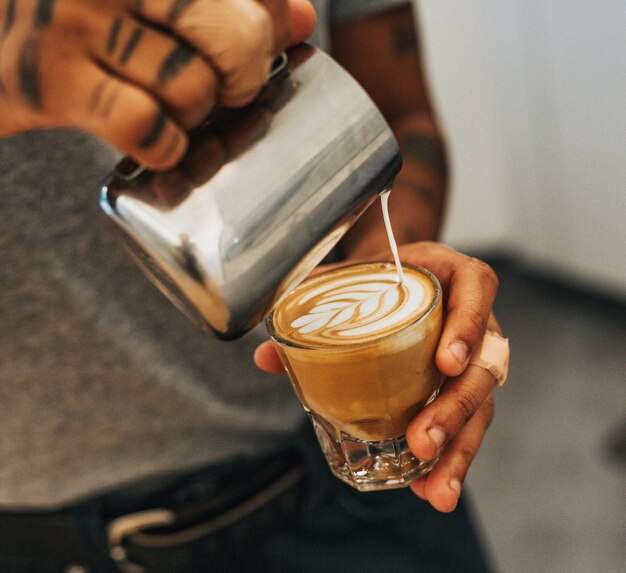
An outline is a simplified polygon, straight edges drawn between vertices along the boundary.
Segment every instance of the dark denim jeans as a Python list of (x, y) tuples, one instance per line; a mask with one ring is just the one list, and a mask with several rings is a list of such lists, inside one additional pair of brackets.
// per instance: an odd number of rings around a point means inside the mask
[[(307, 429), (298, 446), (304, 461), (304, 475), (284, 491), (260, 507), (206, 535), (185, 535), (186, 531), (172, 530), (163, 535), (134, 540), (128, 548), (129, 560), (143, 563), (146, 573), (260, 572), (275, 573), (327, 573), (355, 571), (362, 573), (487, 573), (489, 567), (468, 511), (467, 500), (463, 500), (452, 514), (441, 514), (416, 497), (407, 489), (362, 493), (357, 492), (331, 475), (311, 431)], [(77, 527), (90, 555), (89, 562), (78, 563), (91, 573), (116, 573), (120, 570), (109, 558), (102, 520), (102, 500), (95, 500), (73, 509)], [(0, 572), (7, 573), (70, 571), (67, 564), (36, 569), (31, 565), (27, 568), (3, 567), (0, 555)]]

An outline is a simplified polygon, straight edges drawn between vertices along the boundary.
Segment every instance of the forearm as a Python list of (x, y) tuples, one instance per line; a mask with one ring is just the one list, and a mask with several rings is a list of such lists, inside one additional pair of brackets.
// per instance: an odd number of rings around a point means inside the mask
[[(403, 159), (403, 166), (394, 183), (389, 201), (390, 216), (395, 237), (398, 245), (423, 240), (434, 240), (439, 237), (444, 213), (448, 173), (445, 145), (432, 114), (426, 112), (416, 112), (397, 119), (391, 124), (399, 143)], [(343, 240), (342, 251), (346, 258), (356, 259), (367, 258), (388, 249), (388, 241), (384, 224), (380, 202), (375, 202), (363, 215)]]
[[(447, 180), (447, 164), (444, 144), (429, 97), (427, 84), (421, 60), (418, 36), (412, 6), (408, 4), (371, 17), (335, 25), (332, 36), (334, 55), (354, 76), (368, 92), (390, 124), (398, 140), (403, 158), (403, 166), (394, 183), (389, 202), (390, 216), (396, 240), (400, 244), (437, 238), (441, 229)], [(374, 203), (346, 237), (342, 245), (343, 253), (347, 258), (370, 258), (389, 248), (381, 211), (380, 204)]]

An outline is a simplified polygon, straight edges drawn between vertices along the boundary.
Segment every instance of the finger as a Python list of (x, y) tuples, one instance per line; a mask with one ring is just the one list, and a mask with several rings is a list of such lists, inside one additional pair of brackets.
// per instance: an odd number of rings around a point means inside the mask
[(461, 376), (447, 380), (439, 396), (412, 420), (407, 429), (407, 441), (412, 452), (420, 459), (434, 459), (445, 445), (461, 432), (462, 428), (471, 420), (475, 413), (490, 396), (496, 381), (493, 375), (483, 368), (475, 365), (469, 365)]
[(178, 163), (186, 151), (188, 140), (186, 132), (168, 115), (159, 102), (137, 86), (130, 84), (110, 75), (95, 64), (82, 61), (70, 65), (74, 72), (59, 78), (56, 86), (48, 85), (48, 103), (53, 115), (65, 115), (69, 123), (101, 137), (142, 164), (157, 170), (166, 169)]
[(302, 42), (311, 36), (315, 29), (317, 22), (317, 16), (313, 5), (307, 0), (290, 0), (291, 30), (291, 44), (293, 45)]
[(291, 19), (291, 13), (288, 0), (261, 0), (261, 3), (268, 12), (272, 23), (273, 37), (273, 54), (278, 55), (288, 47), (291, 43), (292, 36)]
[(473, 351), (482, 339), (498, 288), (498, 278), (491, 267), (478, 259), (466, 256), (449, 247), (436, 243), (421, 243), (419, 252), (409, 247), (401, 250), (402, 260), (425, 267), (438, 278), (446, 297), (446, 319), (437, 352), (436, 359), (439, 370), (446, 376), (457, 376), (463, 371)]
[(102, 21), (95, 34), (90, 36), (90, 45), (92, 52), (99, 62), (117, 74), (137, 84), (154, 95), (171, 113), (174, 118), (183, 126), (189, 129), (199, 124), (209, 113), (215, 104), (218, 82), (217, 75), (208, 63), (189, 46), (148, 26), (132, 17), (118, 15)]
[(257, 347), (254, 356), (255, 364), (263, 371), (273, 374), (285, 373), (285, 370), (278, 354), (274, 347), (273, 343), (270, 341), (266, 341)]
[(273, 59), (273, 25), (268, 11), (254, 0), (234, 0), (213, 2), (158, 0), (133, 2), (134, 9), (139, 16), (173, 31), (200, 52), (219, 73), (221, 80), (218, 95), (218, 104), (229, 107), (242, 106), (252, 101), (266, 81)]
[(445, 322), (436, 357), (437, 366), (444, 375), (451, 376), (458, 375), (466, 366), (472, 353), (483, 337), (498, 288), (498, 279), (491, 267), (478, 259), (465, 257), (469, 259), (453, 271), (449, 280)]
[(268, 11), (272, 20), (274, 33), (274, 54), (277, 55), (291, 45), (294, 45), (307, 39), (313, 32), (316, 26), (317, 18), (313, 5), (307, 0), (261, 0), (263, 5)]
[(419, 497), (430, 502), (433, 507), (442, 512), (449, 512), (455, 509), (469, 468), (479, 449), (486, 431), (493, 418), (494, 409), (492, 396), (488, 397), (475, 415), (453, 441), (449, 443), (435, 467), (428, 475), (414, 481), (410, 486), (413, 492)]

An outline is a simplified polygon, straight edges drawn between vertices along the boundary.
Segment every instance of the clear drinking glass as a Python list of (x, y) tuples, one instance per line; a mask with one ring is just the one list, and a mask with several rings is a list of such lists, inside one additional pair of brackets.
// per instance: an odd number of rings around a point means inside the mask
[(305, 281), (281, 302), (267, 319), (268, 331), (285, 366), (296, 394), (311, 419), (321, 447), (333, 474), (358, 490), (367, 491), (402, 487), (431, 470), (437, 460), (418, 460), (408, 449), (405, 434), (409, 421), (437, 395), (442, 378), (435, 365), (435, 354), (442, 328), (442, 297), (440, 283), (431, 273), (419, 267), (404, 265), (405, 273), (419, 273), (431, 286), (432, 300), (403, 326), (374, 340), (362, 341), (357, 340), (339, 345), (307, 344), (293, 340), (276, 319), (278, 313), (303, 289), (314, 289), (339, 273), (363, 272), (363, 267), (371, 267), (372, 272), (390, 273), (396, 267), (387, 263), (368, 263), (344, 267), (319, 274)]

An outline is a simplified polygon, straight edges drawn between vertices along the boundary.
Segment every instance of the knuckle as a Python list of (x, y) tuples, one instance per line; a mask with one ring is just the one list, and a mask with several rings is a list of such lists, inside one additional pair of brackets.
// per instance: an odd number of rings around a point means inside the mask
[(436, 252), (437, 250), (446, 248), (445, 246), (441, 244), (437, 244), (436, 242), (432, 241), (423, 241), (421, 244), (422, 248), (426, 251), (434, 251)]
[(248, 22), (250, 33), (257, 34), (259, 37), (268, 36), (272, 28), (272, 20), (268, 11), (259, 4), (253, 4), (248, 13)]
[(488, 318), (474, 308), (469, 307), (465, 309), (465, 314), (466, 320), (470, 323), (474, 330), (478, 331), (482, 334), (486, 328)]
[(499, 284), (499, 279), (495, 271), (490, 265), (483, 261), (477, 258), (473, 257), (469, 260), (469, 264), (473, 267), (474, 271), (478, 273), (482, 283), (486, 283), (492, 285), (496, 290)]
[(461, 415), (463, 422), (466, 423), (472, 418), (478, 406), (476, 399), (470, 392), (464, 391), (458, 391), (454, 398), (454, 403), (457, 410)]
[(161, 109), (159, 105), (147, 95), (135, 93), (127, 101), (124, 113), (120, 113), (116, 114), (116, 121), (110, 123), (111, 128), (115, 133), (118, 140), (127, 146), (131, 145), (135, 147), (139, 146), (141, 140), (150, 129)]
[(485, 427), (488, 428), (491, 424), (494, 418), (495, 414), (495, 401), (492, 395), (490, 394), (482, 405), (481, 410), (483, 411), (485, 419)]
[(476, 455), (477, 451), (476, 448), (472, 447), (468, 445), (463, 445), (458, 448), (457, 454), (463, 461), (465, 466), (468, 467)]
[(257, 61), (260, 54), (264, 56), (269, 54), (271, 46), (272, 28), (269, 13), (259, 5), (252, 4), (249, 9), (241, 12), (241, 18), (238, 26), (229, 31), (228, 47), (221, 52), (219, 65), (224, 73), (234, 73), (246, 67), (252, 61)]
[(154, 120), (155, 115), (159, 113), (160, 107), (155, 102), (148, 98), (145, 98), (141, 105), (136, 105), (132, 112), (127, 118), (128, 124), (125, 130), (131, 139), (140, 139), (144, 133), (150, 126)]
[(202, 107), (212, 104), (214, 100), (214, 93), (216, 84), (215, 77), (209, 71), (205, 71), (196, 75), (193, 82), (185, 82), (184, 88), (184, 92), (186, 103), (189, 107)]
[(173, 107), (175, 114), (186, 127), (194, 127), (196, 123), (202, 121), (211, 110), (215, 104), (216, 92), (216, 78), (209, 72), (204, 71), (194, 75), (193, 81), (180, 82), (173, 97), (174, 103)]

